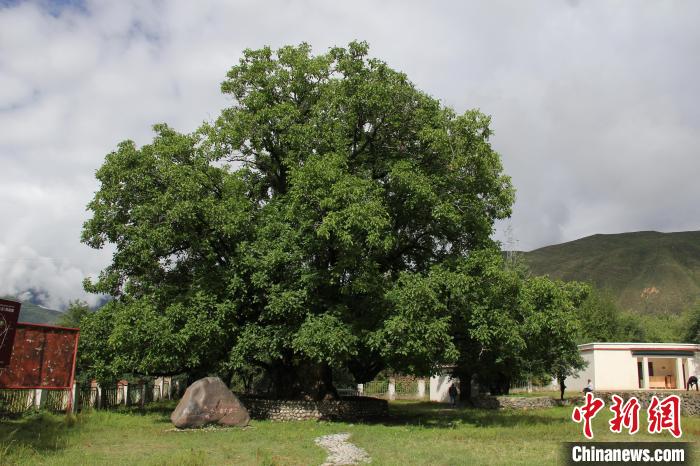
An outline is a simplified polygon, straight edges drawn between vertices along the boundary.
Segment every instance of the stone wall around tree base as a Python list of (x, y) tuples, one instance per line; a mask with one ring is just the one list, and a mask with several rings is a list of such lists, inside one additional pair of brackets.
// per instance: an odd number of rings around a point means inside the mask
[(277, 400), (249, 397), (240, 394), (239, 398), (247, 408), (251, 418), (278, 421), (323, 420), (357, 421), (377, 419), (386, 417), (388, 413), (388, 404), (386, 400), (368, 397), (350, 397), (339, 400), (318, 401)]
[(536, 397), (512, 396), (481, 396), (474, 397), (470, 400), (473, 407), (483, 409), (518, 409), (522, 410), (533, 409), (548, 408), (558, 406), (574, 405), (583, 398), (570, 398), (563, 401), (548, 396)]
[(642, 409), (646, 409), (649, 405), (652, 396), (656, 395), (661, 400), (670, 395), (677, 395), (681, 400), (681, 410), (684, 415), (693, 416), (700, 415), (700, 392), (696, 391), (668, 390), (641, 390), (637, 391), (594, 391), (595, 396), (604, 400), (607, 406), (610, 406), (612, 402), (612, 395), (615, 394), (626, 400), (633, 396), (639, 400)]
[[(472, 406), (482, 409), (535, 409), (559, 406), (579, 405), (583, 403), (583, 396), (568, 398), (563, 401), (550, 397), (490, 396), (481, 396), (470, 399)], [(677, 390), (661, 391), (657, 390), (649, 391), (594, 391), (595, 396), (604, 400), (608, 408), (612, 403), (612, 395), (616, 394), (625, 400), (633, 396), (637, 398), (640, 402), (642, 409), (647, 409), (652, 396), (656, 395), (660, 400), (670, 395), (678, 395), (681, 400), (681, 410), (684, 415), (693, 416), (700, 415), (700, 392), (694, 391), (683, 391)]]

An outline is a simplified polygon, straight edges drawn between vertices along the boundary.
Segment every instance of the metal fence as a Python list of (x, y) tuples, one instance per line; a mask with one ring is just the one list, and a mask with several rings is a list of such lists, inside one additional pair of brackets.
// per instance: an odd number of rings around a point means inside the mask
[(137, 405), (141, 405), (143, 400), (142, 401), (143, 393), (143, 385), (131, 385), (131, 384), (127, 386), (127, 399), (126, 404), (132, 406)]
[(558, 387), (554, 383), (547, 384), (543, 384), (542, 381), (536, 380), (532, 380), (527, 378), (523, 378), (512, 381), (510, 386), (509, 391), (515, 393), (531, 392), (536, 391), (549, 391), (558, 390)]
[(424, 379), (407, 376), (399, 376), (386, 380), (376, 380), (358, 385), (358, 393), (362, 395), (392, 399), (429, 399), (429, 383)]
[(397, 379), (395, 383), (395, 398), (405, 399), (406, 398), (415, 398), (419, 397), (418, 390), (418, 379), (406, 379), (408, 380)]
[(359, 396), (360, 392), (358, 391), (357, 387), (351, 387), (347, 386), (349, 387), (339, 387), (336, 389), (338, 393), (339, 396), (344, 397)]
[(35, 404), (35, 390), (23, 390), (20, 389), (16, 390), (0, 390), (0, 413), (5, 414), (11, 414), (20, 413), (32, 408)]
[(43, 390), (39, 391), (32, 389), (2, 389), (0, 392), (0, 414), (5, 415), (19, 414), (39, 408), (55, 412), (63, 411), (67, 408), (70, 397), (70, 390)]
[(87, 386), (83, 386), (78, 389), (78, 395), (77, 404), (76, 408), (81, 411), (92, 409), (98, 407), (98, 391), (97, 387)]
[(55, 412), (61, 411), (65, 411), (67, 408), (71, 393), (70, 390), (45, 390), (42, 394), (43, 400), (41, 401), (41, 405), (44, 409)]
[(93, 385), (74, 386), (74, 390), (24, 389), (0, 389), (0, 415), (14, 415), (38, 409), (43, 409), (53, 412), (66, 411), (70, 404), (71, 396), (75, 396), (73, 407), (74, 411), (85, 411), (93, 409), (108, 409), (123, 406), (144, 406), (145, 404), (166, 399), (178, 399), (184, 392), (186, 385), (183, 379), (173, 383), (169, 381), (160, 383), (149, 382), (129, 384), (106, 385), (101, 387)]
[(371, 396), (382, 396), (388, 393), (389, 384), (389, 380), (375, 380), (363, 384), (363, 394)]
[(121, 388), (115, 387), (103, 387), (101, 391), (101, 401), (100, 406), (106, 409), (115, 407), (122, 403), (119, 397), (119, 392), (121, 392)]

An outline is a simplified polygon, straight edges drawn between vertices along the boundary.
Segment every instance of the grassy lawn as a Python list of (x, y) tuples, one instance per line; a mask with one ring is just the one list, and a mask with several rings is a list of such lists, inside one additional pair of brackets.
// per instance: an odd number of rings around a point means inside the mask
[[(314, 444), (314, 438), (331, 433), (350, 432), (352, 442), (366, 450), (377, 465), (401, 464), (557, 464), (560, 442), (582, 440), (581, 427), (570, 420), (571, 407), (526, 411), (492, 411), (468, 409), (451, 409), (438, 404), (415, 402), (395, 402), (390, 405), (391, 417), (383, 422), (360, 424), (309, 421), (290, 423), (255, 421), (246, 429), (220, 429), (178, 432), (173, 430), (168, 417), (173, 405), (155, 406), (145, 413), (99, 411), (68, 419), (61, 415), (41, 414), (14, 420), (0, 420), (0, 464), (54, 464), (58, 465), (95, 464), (197, 465), (202, 464), (321, 464), (327, 453)], [(594, 423), (595, 440), (629, 440), (631, 436), (611, 434), (606, 427), (608, 416), (599, 414)], [(700, 418), (683, 418), (684, 441), (697, 441), (700, 437)], [(654, 436), (638, 433), (634, 440), (673, 440), (669, 434)], [(642, 416), (641, 428), (646, 429), (646, 419)]]

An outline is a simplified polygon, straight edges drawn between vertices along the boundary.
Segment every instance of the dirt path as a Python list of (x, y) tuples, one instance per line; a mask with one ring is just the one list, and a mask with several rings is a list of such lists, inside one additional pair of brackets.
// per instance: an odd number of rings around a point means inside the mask
[(371, 459), (365, 450), (347, 441), (350, 437), (350, 433), (341, 433), (323, 436), (315, 439), (315, 443), (328, 451), (328, 456), (322, 466), (352, 465), (362, 463), (370, 463)]

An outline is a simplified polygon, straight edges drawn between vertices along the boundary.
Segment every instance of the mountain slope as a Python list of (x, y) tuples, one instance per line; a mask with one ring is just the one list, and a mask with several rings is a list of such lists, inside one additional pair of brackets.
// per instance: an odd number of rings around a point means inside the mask
[[(62, 312), (50, 309), (25, 301), (20, 308), (19, 322), (24, 322), (44, 324), (55, 324), (59, 318), (63, 314)], [(17, 298), (9, 297), (4, 298), (15, 301), (19, 301)]]
[(610, 290), (622, 308), (640, 312), (659, 313), (677, 313), (692, 305), (700, 299), (700, 231), (669, 233), (645, 231), (619, 234), (598, 234), (570, 242), (544, 247), (524, 254), (524, 258), (534, 274), (547, 274), (554, 278), (591, 282), (600, 288)]

